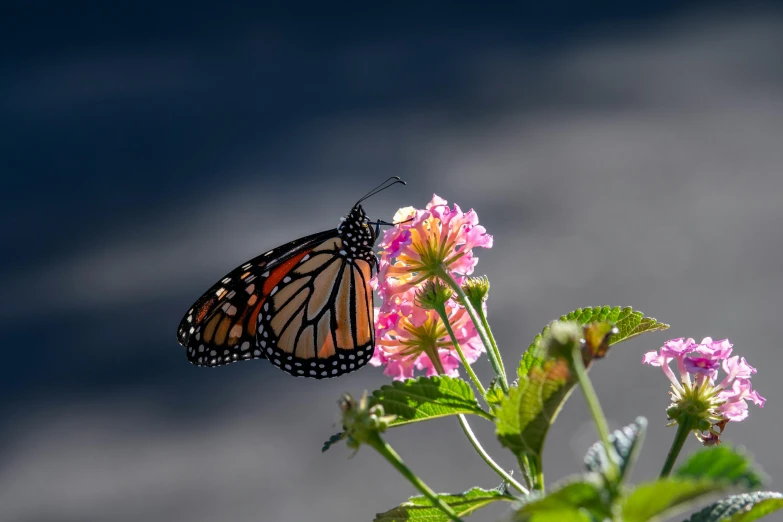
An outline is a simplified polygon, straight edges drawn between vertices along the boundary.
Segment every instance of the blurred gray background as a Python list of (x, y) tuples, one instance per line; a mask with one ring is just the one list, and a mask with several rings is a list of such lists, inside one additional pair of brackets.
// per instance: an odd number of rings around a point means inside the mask
[[(410, 9), (380, 5), (360, 10), (302, 4), (297, 11), (260, 4), (219, 10), (207, 4), (137, 3), (133, 7), (8, 4), (2, 8), (4, 54), (0, 68), (3, 191), (0, 208), (2, 364), (0, 368), (0, 521), (366, 521), (415, 493), (402, 478), (366, 447), (353, 458), (343, 445), (321, 454), (321, 443), (339, 429), (337, 399), (345, 390), (357, 395), (388, 382), (379, 369), (369, 368), (339, 379), (318, 381), (291, 378), (261, 360), (210, 370), (189, 365), (174, 333), (182, 314), (209, 285), (244, 260), (293, 238), (335, 226), (359, 195), (392, 174), (409, 182), (370, 199), (365, 206), (373, 218), (390, 219), (397, 207), (426, 204), (433, 193), (478, 212), (496, 247), (481, 252), (477, 272), (492, 279), (489, 315), (510, 372), (533, 336), (549, 321), (581, 305), (630, 305), (673, 326), (620, 345), (591, 370), (599, 395), (614, 427), (644, 414), (651, 424), (634, 480), (654, 478), (674, 433), (666, 424), (667, 382), (659, 370), (640, 365), (642, 355), (672, 337), (728, 337), (758, 371), (753, 386), (769, 400), (763, 411), (752, 405), (749, 420), (728, 427), (724, 439), (750, 448), (770, 476), (770, 489), (783, 489), (783, 453), (780, 448), (783, 351), (779, 341), (783, 268), (783, 12), (772, 5), (665, 1), (647, 5), (557, 3), (465, 12), (426, 2)], [(449, 492), (498, 485), (497, 478), (472, 451), (453, 418), (391, 431), (387, 439), (435, 490)], [(546, 447), (547, 482), (552, 483), (580, 469), (582, 455), (596, 437), (580, 394), (575, 392), (557, 420)], [(491, 426), (477, 418), (472, 423), (492, 455), (512, 469), (515, 461), (494, 442)], [(484, 357), (475, 367), (486, 383), (492, 373)], [(487, 521), (503, 512), (498, 508), (473, 516)]]

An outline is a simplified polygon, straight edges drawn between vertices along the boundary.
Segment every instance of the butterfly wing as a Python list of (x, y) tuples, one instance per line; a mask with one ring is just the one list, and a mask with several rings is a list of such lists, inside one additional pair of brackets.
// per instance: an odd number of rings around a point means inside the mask
[(258, 316), (256, 347), (276, 366), (293, 375), (317, 378), (335, 377), (362, 367), (373, 356), (374, 336), (372, 290), (369, 283), (376, 261), (374, 256), (357, 256), (339, 236), (324, 241), (303, 255), (297, 257), (297, 261), (271, 291)]
[(179, 324), (177, 332), (178, 341), (186, 347), (188, 359), (195, 364), (205, 366), (217, 366), (251, 358), (264, 358), (265, 354), (255, 346), (259, 312), (272, 291), (311, 249), (338, 235), (334, 229), (294, 240), (257, 257), (233, 270), (200, 297)]

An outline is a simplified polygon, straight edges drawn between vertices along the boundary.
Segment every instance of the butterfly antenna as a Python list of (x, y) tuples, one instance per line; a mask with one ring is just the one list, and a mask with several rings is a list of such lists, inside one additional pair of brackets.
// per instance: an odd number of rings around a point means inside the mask
[(406, 185), (406, 182), (397, 176), (392, 176), (377, 186), (356, 202), (355, 206), (372, 196), (396, 184), (401, 184)]
[(374, 222), (369, 222), (368, 225), (375, 225), (375, 233), (378, 237), (380, 230), (380, 226), (395, 226), (413, 221), (416, 217), (412, 217), (406, 220), (394, 223), (395, 222), (388, 222), (384, 220), (378, 220)]

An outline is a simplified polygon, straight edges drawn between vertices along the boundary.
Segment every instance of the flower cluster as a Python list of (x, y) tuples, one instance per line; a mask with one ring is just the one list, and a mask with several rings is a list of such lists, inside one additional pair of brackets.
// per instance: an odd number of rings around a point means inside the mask
[[(673, 402), (668, 411), (670, 417), (677, 422), (691, 422), (700, 432), (696, 434), (705, 442), (717, 442), (718, 429), (722, 430), (728, 421), (740, 422), (749, 416), (747, 401), (751, 401), (760, 407), (764, 407), (765, 399), (752, 389), (750, 378), (757, 371), (742, 357), (731, 355), (733, 346), (727, 339), (716, 341), (708, 337), (697, 343), (692, 339), (679, 338), (667, 341), (660, 350), (646, 353), (643, 357), (642, 363), (660, 367), (671, 382)], [(675, 361), (680, 375), (678, 380), (669, 365), (670, 361)], [(719, 369), (726, 374), (719, 380)]]
[(471, 250), (476, 247), (492, 248), (493, 239), (478, 222), (478, 216), (472, 209), (464, 213), (457, 204), (450, 209), (446, 200), (434, 195), (423, 211), (410, 207), (399, 209), (393, 218), (397, 225), (386, 231), (380, 244), (381, 252), (377, 278), (377, 290), (383, 301), (382, 309), (394, 309), (398, 302), (391, 297), (405, 293), (429, 279), (443, 276), (446, 272), (460, 284), (471, 274), (478, 260)]
[[(397, 381), (414, 377), (414, 369), (425, 370), (428, 376), (443, 374), (456, 377), (460, 361), (444, 324), (435, 310), (420, 308), (415, 301), (407, 295), (398, 301), (398, 307), (390, 311), (379, 311), (376, 323), (376, 351), (370, 363), (377, 366), (385, 365), (384, 373)], [(484, 348), (464, 307), (451, 299), (444, 303), (449, 323), (468, 362), (473, 363), (478, 359)]]
[[(457, 204), (450, 208), (445, 200), (434, 194), (431, 201), (424, 210), (411, 207), (400, 209), (394, 216), (395, 226), (385, 232), (380, 245), (382, 249), (378, 271), (374, 283), (383, 304), (376, 311), (376, 349), (371, 364), (385, 367), (385, 374), (399, 380), (412, 378), (415, 369), (426, 370), (427, 375), (444, 374), (454, 376), (458, 374), (459, 359), (454, 345), (438, 311), (430, 307), (422, 307), (417, 297), (427, 281), (441, 280), (459, 285), (471, 274), (478, 260), (471, 250), (476, 247), (491, 248), (493, 239), (478, 222), (478, 217), (474, 211), (463, 212)], [(449, 323), (467, 361), (473, 363), (485, 349), (463, 304), (451, 297), (442, 302)]]

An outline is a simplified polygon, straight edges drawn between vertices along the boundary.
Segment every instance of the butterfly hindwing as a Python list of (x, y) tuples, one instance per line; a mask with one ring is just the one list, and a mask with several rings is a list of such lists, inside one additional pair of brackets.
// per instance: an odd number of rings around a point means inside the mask
[(335, 377), (355, 370), (364, 365), (372, 357), (374, 345), (372, 290), (369, 283), (375, 263), (375, 256), (358, 256), (347, 247), (342, 238), (338, 237), (324, 241), (305, 254), (272, 291), (258, 316), (257, 347), (274, 365), (293, 375), (317, 378)]
[(256, 348), (257, 317), (271, 289), (283, 279), (292, 266), (312, 248), (338, 233), (336, 229), (304, 237), (288, 243), (259, 256), (236, 268), (215, 284), (199, 299), (180, 322), (177, 336), (180, 343), (187, 348), (188, 359), (194, 364), (206, 366), (215, 366), (252, 358), (263, 358), (265, 354)]

